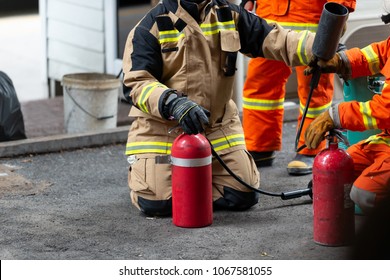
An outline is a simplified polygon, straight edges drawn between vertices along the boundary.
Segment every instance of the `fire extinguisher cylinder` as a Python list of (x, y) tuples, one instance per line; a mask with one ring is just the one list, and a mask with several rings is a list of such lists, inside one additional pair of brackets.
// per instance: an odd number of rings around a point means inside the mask
[(354, 204), (350, 197), (350, 191), (353, 183), (354, 175), (354, 170), (353, 161), (350, 155), (342, 149), (338, 148), (338, 144), (336, 138), (332, 135), (327, 137), (328, 141), (328, 148), (320, 152), (316, 157), (313, 164), (313, 230), (314, 242), (321, 245), (332, 246), (340, 246), (347, 245), (353, 242), (355, 233)]
[(212, 224), (213, 218), (212, 195), (212, 164), (211, 148), (207, 139), (201, 134), (192, 135), (186, 134), (182, 134), (177, 137), (173, 143), (171, 151), (172, 173), (172, 212), (173, 224), (180, 227), (189, 228), (195, 228), (208, 226)]

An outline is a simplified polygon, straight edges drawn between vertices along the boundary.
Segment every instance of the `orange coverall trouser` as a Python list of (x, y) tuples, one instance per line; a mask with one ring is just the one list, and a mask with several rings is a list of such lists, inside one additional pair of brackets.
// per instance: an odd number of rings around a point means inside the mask
[(374, 144), (366, 143), (365, 140), (351, 146), (347, 151), (353, 159), (356, 180), (354, 181), (351, 193), (352, 200), (365, 212), (369, 212), (383, 200), (390, 197), (390, 147), (385, 144)]
[[(255, 58), (250, 60), (243, 92), (243, 125), (246, 143), (248, 151), (276, 151), (281, 150), (282, 142), (282, 134), (284, 109), (283, 104), (287, 79), (292, 74), (292, 69), (282, 62), (278, 61), (267, 60), (263, 58)], [(313, 92), (308, 112), (306, 116), (300, 137), (298, 147), (304, 144), (304, 132), (313, 119), (330, 107), (333, 96), (333, 84), (334, 74), (322, 74), (318, 86)], [(300, 102), (300, 106), (297, 129), (298, 128), (310, 89), (309, 85), (312, 76), (304, 76), (303, 72), (305, 66), (296, 67), (298, 87), (298, 95)], [(326, 146), (325, 141), (315, 150), (304, 149), (299, 153), (310, 155), (315, 155)]]

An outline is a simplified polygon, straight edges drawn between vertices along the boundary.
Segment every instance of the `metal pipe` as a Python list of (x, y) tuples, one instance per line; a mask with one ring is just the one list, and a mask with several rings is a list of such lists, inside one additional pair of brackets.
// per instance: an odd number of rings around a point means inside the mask
[(342, 33), (344, 27), (348, 17), (348, 9), (344, 6), (340, 4), (332, 2), (324, 3), (324, 7), (320, 19), (317, 32), (313, 43), (312, 50), (313, 54), (319, 59), (327, 60), (331, 59), (335, 55)]

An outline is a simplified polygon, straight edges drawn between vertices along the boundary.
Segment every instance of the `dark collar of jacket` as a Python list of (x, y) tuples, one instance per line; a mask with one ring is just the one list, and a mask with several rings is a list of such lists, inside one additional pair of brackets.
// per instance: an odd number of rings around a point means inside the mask
[[(198, 22), (200, 22), (200, 15), (199, 13), (197, 4), (189, 0), (163, 0), (163, 3), (170, 12), (176, 13), (177, 10), (179, 6), (179, 2), (182, 7)], [(211, 8), (211, 7), (220, 2), (224, 2), (224, 0), (207, 0), (212, 3), (206, 7), (206, 14), (208, 13)]]

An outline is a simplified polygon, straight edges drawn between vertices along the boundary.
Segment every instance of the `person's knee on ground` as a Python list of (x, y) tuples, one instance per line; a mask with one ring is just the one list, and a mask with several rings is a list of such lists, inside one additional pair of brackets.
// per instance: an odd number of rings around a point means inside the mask
[(133, 156), (134, 158), (129, 169), (128, 176), (128, 184), (131, 191), (130, 194), (132, 204), (145, 214), (149, 216), (168, 216), (172, 214), (171, 183), (171, 165), (167, 159), (166, 161), (167, 155), (155, 154), (140, 154), (142, 155)]
[[(213, 162), (213, 204), (215, 210), (220, 210), (222, 209), (239, 211), (248, 209), (258, 203), (259, 199), (259, 193), (252, 190), (241, 184), (226, 171), (218, 162)], [(260, 174), (252, 157), (244, 150), (238, 150), (221, 156), (225, 163), (232, 171), (234, 173), (245, 182), (254, 188), (259, 188), (260, 182)]]
[(352, 186), (351, 193), (350, 191), (350, 196), (352, 200), (362, 211), (365, 214), (371, 213), (374, 209), (375, 208), (376, 194), (372, 192), (365, 190), (362, 189), (355, 186)]
[(227, 210), (235, 210), (239, 211), (246, 210), (258, 203), (259, 199), (259, 193), (253, 191), (249, 192), (244, 192), (233, 189), (229, 187), (223, 186), (223, 196), (219, 198), (213, 202), (214, 210), (226, 209)]
[(151, 200), (135, 194), (133, 191), (131, 194), (132, 203), (143, 213), (148, 216), (170, 216), (172, 213), (172, 199), (170, 198), (166, 200)]

